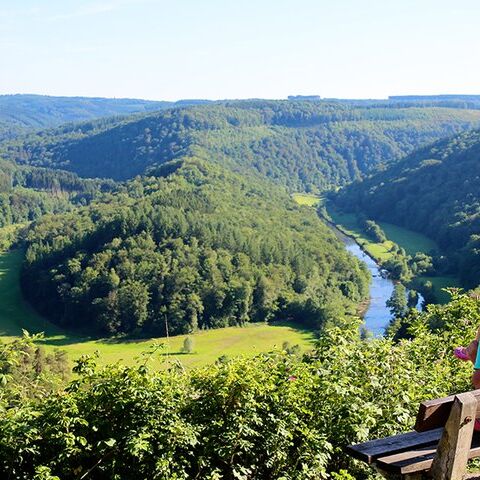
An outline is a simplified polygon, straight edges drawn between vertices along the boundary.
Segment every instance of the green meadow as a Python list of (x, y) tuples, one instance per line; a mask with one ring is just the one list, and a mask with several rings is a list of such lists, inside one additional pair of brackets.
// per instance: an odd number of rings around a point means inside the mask
[(230, 327), (216, 330), (200, 331), (189, 336), (193, 339), (193, 354), (182, 354), (181, 350), (186, 335), (167, 338), (147, 339), (131, 339), (119, 338), (99, 339), (64, 331), (44, 319), (29, 306), (22, 296), (19, 283), (19, 276), (23, 255), (22, 251), (15, 250), (0, 253), (0, 340), (10, 340), (22, 334), (22, 328), (32, 333), (44, 332), (44, 338), (40, 342), (48, 352), (57, 348), (67, 351), (71, 361), (85, 354), (94, 354), (97, 350), (100, 354), (99, 363), (108, 363), (120, 361), (129, 364), (146, 359), (145, 353), (155, 349), (155, 354), (149, 356), (149, 360), (154, 367), (159, 367), (163, 364), (179, 361), (187, 368), (211, 363), (225, 355), (229, 357), (243, 355), (252, 356), (258, 353), (281, 348), (283, 343), (288, 341), (290, 345), (300, 345), (302, 352), (311, 349), (315, 340), (314, 332), (286, 323), (276, 325), (252, 324), (245, 327)]
[(374, 258), (381, 261), (387, 260), (392, 254), (390, 251), (394, 243), (403, 248), (407, 254), (412, 255), (418, 252), (428, 253), (434, 251), (438, 251), (437, 243), (420, 233), (409, 230), (399, 226), (384, 222), (377, 222), (384, 232), (388, 240), (385, 242), (372, 242), (358, 225), (356, 215), (352, 213), (348, 213), (338, 212), (329, 205), (328, 213), (334, 223), (346, 234), (352, 237)]
[(315, 206), (319, 204), (321, 200), (322, 199), (318, 196), (311, 194), (293, 193), (292, 197), (294, 201), (301, 205), (311, 206)]
[(378, 222), (379, 225), (385, 233), (387, 238), (402, 247), (408, 255), (413, 255), (418, 252), (428, 253), (434, 251), (438, 251), (439, 248), (436, 242), (422, 234), (385, 222)]

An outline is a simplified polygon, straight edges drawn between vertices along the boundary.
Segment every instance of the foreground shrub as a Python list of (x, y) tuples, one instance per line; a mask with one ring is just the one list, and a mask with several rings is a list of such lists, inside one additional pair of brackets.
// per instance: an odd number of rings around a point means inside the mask
[(303, 360), (283, 352), (260, 355), (253, 359), (228, 360), (186, 373), (174, 366), (161, 372), (152, 372), (144, 365), (129, 367), (114, 365), (98, 368), (92, 358), (82, 358), (75, 367), (76, 378), (65, 388), (43, 400), (3, 409), (0, 415), (0, 467), (5, 479), (123, 479), (276, 479), (367, 478), (373, 473), (344, 455), (344, 445), (411, 429), (419, 401), (469, 389), (470, 367), (454, 360), (450, 349), (472, 337), (480, 318), (478, 301), (465, 296), (456, 296), (447, 307), (434, 307), (422, 315), (414, 314), (408, 320), (413, 339), (395, 342), (391, 339), (360, 340), (358, 333), (359, 322), (329, 328), (321, 337), (315, 350)]

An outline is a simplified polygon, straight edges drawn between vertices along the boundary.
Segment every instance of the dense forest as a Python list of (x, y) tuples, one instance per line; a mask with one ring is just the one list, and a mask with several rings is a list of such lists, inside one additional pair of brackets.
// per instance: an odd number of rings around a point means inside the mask
[[(479, 123), (480, 111), (439, 108), (358, 106), (329, 101), (286, 101), (236, 101), (175, 108), (144, 115), (102, 118), (39, 131), (0, 144), (0, 152), (6, 160), (0, 165), (0, 225), (35, 221), (26, 234), (27, 256), (22, 276), (23, 292), (38, 311), (62, 325), (107, 334), (165, 335), (273, 319), (292, 319), (317, 329), (351, 310), (367, 295), (367, 274), (338, 244), (314, 214), (298, 210), (278, 183), (292, 190), (316, 191), (350, 182), (430, 141)], [(114, 182), (137, 175), (144, 175), (124, 183)]]
[(128, 115), (134, 113), (149, 112), (179, 106), (194, 105), (206, 101), (194, 100), (182, 100), (175, 102), (132, 99), (96, 98), (92, 97), (61, 97), (38, 95), (19, 94), (15, 95), (0, 95), (0, 139), (7, 130), (21, 132), (27, 129), (52, 127), (71, 122), (75, 122), (113, 116)]
[(295, 205), (287, 194), (263, 181), (237, 175), (198, 159), (188, 159), (163, 166), (164, 177), (150, 177), (133, 180), (113, 194), (107, 194), (87, 207), (62, 215), (48, 215), (37, 221), (27, 236), (26, 263), (22, 278), (25, 295), (40, 312), (62, 325), (106, 333), (141, 333), (155, 335), (187, 333), (200, 328), (212, 328), (278, 319), (291, 319), (317, 329), (341, 317), (346, 310), (352, 311), (368, 293), (368, 276), (364, 266), (344, 251), (341, 244), (312, 211)]
[(136, 99), (118, 99), (83, 97), (59, 97), (39, 95), (18, 94), (16, 95), (0, 95), (0, 141), (10, 140), (19, 136), (31, 134), (32, 130), (50, 128), (69, 123), (76, 123), (82, 121), (91, 121), (96, 119), (123, 116), (138, 113), (146, 113), (169, 108), (200, 104), (209, 102), (205, 100), (180, 100), (175, 102), (163, 101), (152, 101)]
[(53, 214), (68, 211), (78, 205), (85, 205), (91, 202), (95, 197), (103, 192), (112, 191), (117, 188), (114, 181), (108, 180), (83, 179), (71, 172), (43, 168), (19, 166), (9, 162), (0, 160), (0, 227), (12, 224), (24, 223), (35, 220), (47, 213)]
[(335, 203), (346, 210), (358, 209), (375, 219), (391, 222), (424, 233), (431, 238), (435, 239), (443, 250), (448, 253), (451, 265), (459, 274), (466, 287), (475, 287), (480, 281), (480, 131), (470, 131), (448, 139), (440, 141), (431, 146), (421, 149), (384, 171), (347, 187), (334, 196)]
[(150, 169), (186, 154), (195, 154), (195, 148), (207, 149), (211, 161), (226, 164), (240, 171), (255, 170), (292, 190), (317, 192), (331, 186), (343, 185), (407, 154), (421, 146), (480, 124), (480, 112), (476, 110), (445, 108), (398, 108), (389, 104), (383, 108), (342, 104), (338, 102), (278, 101), (259, 101), (220, 102), (186, 108), (177, 108), (150, 114), (119, 119), (97, 120), (82, 124), (69, 125), (24, 136), (0, 145), (0, 156), (20, 164), (68, 170), (85, 177), (100, 177), (124, 180), (143, 174)]

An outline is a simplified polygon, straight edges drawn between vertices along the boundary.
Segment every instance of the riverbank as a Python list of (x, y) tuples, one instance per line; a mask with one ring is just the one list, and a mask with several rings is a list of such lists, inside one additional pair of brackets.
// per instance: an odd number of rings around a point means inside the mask
[(392, 296), (394, 288), (394, 282), (382, 273), (381, 268), (374, 259), (362, 250), (362, 249), (354, 239), (346, 235), (330, 222), (328, 222), (333, 231), (345, 246), (346, 250), (365, 264), (371, 275), (371, 282), (369, 290), (369, 297), (367, 301), (363, 302), (359, 305), (359, 315), (364, 321), (366, 329), (375, 336), (379, 336), (383, 335), (391, 320), (391, 313), (385, 302)]
[(383, 242), (375, 242), (368, 238), (365, 233), (358, 225), (356, 214), (350, 213), (337, 212), (332, 206), (326, 205), (325, 210), (328, 215), (325, 219), (331, 222), (341, 231), (348, 236), (354, 239), (367, 253), (379, 263), (382, 263), (392, 258), (395, 254), (391, 249), (397, 245), (405, 250), (408, 255), (413, 255), (418, 252), (428, 254), (435, 251), (439, 251), (439, 247), (434, 241), (423, 235), (386, 222), (377, 222), (386, 235), (387, 240)]
[[(345, 213), (337, 211), (330, 205), (324, 203), (324, 199), (318, 195), (297, 193), (291, 196), (298, 204), (315, 207), (322, 206), (319, 210), (319, 214), (325, 221), (356, 242), (365, 253), (381, 266), (395, 257), (397, 246), (403, 249), (406, 255), (413, 256), (417, 253), (423, 253), (427, 255), (440, 250), (436, 242), (424, 235), (393, 224), (382, 222), (377, 222), (387, 238), (385, 242), (373, 242), (358, 225), (357, 215), (350, 213)], [(410, 288), (420, 291), (424, 291), (429, 297), (431, 303), (447, 304), (451, 297), (444, 289), (450, 287), (460, 287), (459, 279), (454, 276), (441, 275), (437, 276), (427, 275), (415, 276), (406, 283)]]
[[(345, 213), (337, 211), (330, 205), (324, 205), (324, 220), (332, 224), (343, 233), (356, 241), (361, 248), (381, 266), (395, 257), (397, 246), (403, 249), (407, 255), (414, 256), (417, 252), (429, 255), (440, 250), (436, 242), (422, 234), (385, 222), (377, 222), (385, 234), (387, 240), (383, 242), (373, 242), (358, 225), (357, 216), (352, 213)], [(460, 287), (458, 278), (451, 276), (441, 276), (421, 275), (414, 276), (405, 284), (408, 287), (428, 294), (431, 303), (445, 304), (449, 302), (450, 296), (444, 289), (448, 287)]]

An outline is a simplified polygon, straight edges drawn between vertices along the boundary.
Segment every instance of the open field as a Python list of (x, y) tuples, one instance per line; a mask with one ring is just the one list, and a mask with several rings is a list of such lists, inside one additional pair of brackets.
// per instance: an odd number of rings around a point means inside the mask
[(294, 201), (301, 205), (312, 206), (318, 205), (320, 203), (321, 199), (320, 197), (315, 195), (311, 194), (294, 193), (291, 197), (295, 200)]
[(436, 242), (422, 234), (385, 222), (377, 222), (385, 233), (387, 238), (402, 247), (408, 255), (413, 255), (418, 252), (427, 253), (440, 250)]
[(378, 222), (389, 241), (384, 242), (372, 242), (357, 224), (356, 214), (350, 213), (341, 213), (329, 207), (328, 212), (333, 222), (340, 227), (343, 232), (352, 237), (373, 257), (381, 261), (387, 260), (391, 255), (390, 250), (394, 243), (403, 248), (407, 254), (412, 255), (418, 252), (427, 253), (439, 249), (435, 242), (424, 235), (404, 228), (399, 226), (384, 222)]
[(313, 332), (299, 328), (290, 324), (268, 325), (264, 324), (252, 324), (243, 328), (235, 327), (206, 331), (200, 331), (192, 335), (194, 346), (194, 354), (182, 354), (180, 351), (186, 336), (143, 340), (107, 339), (95, 339), (63, 331), (40, 316), (23, 300), (19, 286), (19, 275), (23, 254), (19, 249), (13, 251), (0, 253), (0, 339), (9, 340), (21, 334), (23, 328), (32, 333), (44, 331), (46, 336), (41, 342), (48, 351), (59, 348), (68, 352), (69, 358), (73, 360), (84, 354), (92, 354), (97, 350), (100, 354), (99, 363), (109, 363), (119, 361), (130, 365), (154, 344), (164, 344), (152, 358), (152, 365), (159, 366), (166, 360), (180, 360), (185, 367), (199, 366), (213, 362), (221, 356), (254, 355), (260, 352), (281, 348), (283, 342), (289, 342), (291, 346), (298, 344), (304, 352), (312, 347), (315, 339)]

